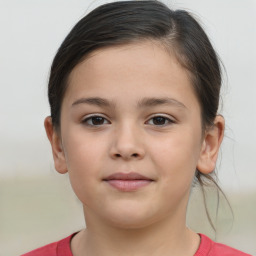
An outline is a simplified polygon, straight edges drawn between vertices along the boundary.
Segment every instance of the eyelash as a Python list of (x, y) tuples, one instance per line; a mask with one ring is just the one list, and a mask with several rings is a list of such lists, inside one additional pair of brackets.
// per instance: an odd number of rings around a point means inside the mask
[[(155, 124), (151, 124), (157, 126), (162, 127), (173, 124), (176, 122), (168, 117), (161, 115), (156, 115), (152, 117), (148, 120), (152, 120), (153, 120), (157, 118), (165, 119), (164, 120), (164, 124), (157, 125)], [(150, 121), (146, 121), (148, 122)], [(167, 124), (166, 122), (167, 120)]]
[[(105, 123), (98, 125), (93, 124), (92, 122), (93, 118), (102, 118), (104, 121), (104, 123), (106, 119), (107, 120), (105, 117), (98, 115), (93, 115), (91, 116), (90, 116), (86, 118), (83, 120), (82, 119), (82, 123), (88, 126), (94, 127), (98, 127), (104, 124), (105, 124)], [(89, 125), (88, 121), (91, 120), (91, 122)], [(110, 123), (109, 121), (108, 123)]]
[[(100, 115), (93, 115), (88, 117), (83, 120), (82, 119), (82, 123), (88, 126), (93, 127), (98, 127), (103, 125), (106, 124), (105, 122), (107, 119), (104, 117)], [(157, 125), (153, 123), (152, 125), (160, 127), (163, 127), (172, 124), (176, 123), (175, 122), (175, 121), (165, 116), (161, 115), (156, 115), (147, 120), (147, 124), (150, 120), (154, 120), (156, 118), (160, 118), (164, 119), (164, 124)], [(99, 118), (103, 119), (103, 123), (101, 124), (94, 124), (92, 123), (93, 118)], [(111, 122), (107, 121), (107, 124), (111, 124), (109, 123)], [(88, 123), (89, 121), (90, 119), (90, 123)], [(167, 124), (166, 122), (167, 120)]]

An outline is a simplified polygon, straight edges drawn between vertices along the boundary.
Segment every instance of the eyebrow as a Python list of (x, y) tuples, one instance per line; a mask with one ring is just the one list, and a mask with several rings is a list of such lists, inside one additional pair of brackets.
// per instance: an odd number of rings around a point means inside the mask
[[(172, 105), (181, 108), (187, 108), (183, 103), (174, 99), (168, 97), (164, 97), (158, 98), (155, 97), (151, 98), (144, 98), (140, 100), (139, 101), (137, 105), (139, 108), (152, 107), (162, 105)], [(75, 106), (81, 104), (86, 104), (93, 105), (101, 107), (109, 107), (107, 108), (113, 107), (114, 109), (115, 105), (113, 102), (112, 102), (106, 99), (99, 97), (90, 97), (88, 98), (81, 98), (77, 100), (72, 103), (72, 106)]]
[(138, 102), (138, 106), (142, 108), (145, 107), (152, 107), (160, 105), (171, 105), (182, 108), (187, 108), (183, 103), (174, 99), (168, 97), (158, 98), (152, 97), (154, 98), (144, 98)]
[(101, 107), (110, 107), (114, 105), (114, 104), (106, 99), (98, 97), (90, 97), (88, 98), (81, 98), (77, 100), (72, 103), (72, 106), (75, 106), (80, 104), (84, 104), (95, 105)]

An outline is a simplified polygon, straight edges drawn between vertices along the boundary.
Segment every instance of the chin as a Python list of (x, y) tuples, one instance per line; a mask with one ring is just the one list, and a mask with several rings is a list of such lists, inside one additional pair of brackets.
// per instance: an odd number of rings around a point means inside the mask
[(142, 207), (127, 206), (125, 207), (120, 207), (114, 208), (107, 210), (105, 209), (104, 213), (104, 217), (112, 226), (125, 229), (137, 229), (146, 227), (154, 223), (154, 222), (157, 218), (157, 214), (152, 211), (152, 208), (142, 209)]

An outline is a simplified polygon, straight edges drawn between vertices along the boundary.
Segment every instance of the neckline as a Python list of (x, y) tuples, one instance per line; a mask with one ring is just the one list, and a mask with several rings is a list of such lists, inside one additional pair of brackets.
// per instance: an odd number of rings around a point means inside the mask
[[(72, 234), (66, 238), (62, 240), (58, 243), (57, 250), (57, 256), (64, 256), (62, 255), (69, 256), (73, 256), (71, 249), (71, 241), (72, 239), (79, 231)], [(203, 256), (207, 255), (211, 248), (212, 244), (211, 240), (206, 235), (199, 233), (200, 239), (200, 243), (198, 248), (194, 256)]]
[(210, 251), (212, 246), (212, 242), (211, 239), (206, 236), (206, 235), (199, 233), (200, 239), (200, 243), (198, 248), (195, 254), (193, 255), (196, 256), (203, 256), (208, 255), (209, 251)]

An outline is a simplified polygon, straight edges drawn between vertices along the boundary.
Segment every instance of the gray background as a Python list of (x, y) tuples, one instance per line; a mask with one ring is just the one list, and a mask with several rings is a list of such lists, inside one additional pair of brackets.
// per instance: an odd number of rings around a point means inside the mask
[[(43, 119), (49, 112), (46, 87), (49, 69), (53, 57), (60, 44), (73, 25), (83, 16), (87, 9), (91, 10), (99, 4), (107, 1), (74, 1), (26, 0), (20, 1), (16, 0), (2, 1), (0, 3), (0, 26), (1, 36), (0, 59), (0, 84), (1, 88), (0, 101), (0, 114), (1, 118), (0, 133), (0, 177), (26, 176), (47, 174), (52, 161), (49, 152), (49, 147), (43, 128)], [(256, 2), (252, 0), (240, 1), (222, 0), (208, 1), (164, 1), (177, 8), (181, 7), (193, 12), (201, 21), (226, 67), (227, 73), (223, 86), (223, 108), (221, 112), (225, 117), (227, 126), (225, 139), (222, 149), (222, 162), (219, 168), (219, 174), (222, 184), (232, 189), (254, 189), (256, 182), (256, 172), (255, 168), (256, 160), (256, 103), (255, 99), (256, 93)]]
[[(46, 138), (43, 126), (44, 117), (49, 115), (46, 89), (49, 70), (53, 57), (58, 47), (75, 23), (89, 11), (108, 1), (56, 0), (0, 0), (0, 7), (0, 89), (0, 182), (6, 185), (0, 188), (2, 202), (7, 202), (0, 215), (6, 219), (4, 224), (0, 222), (0, 235), (4, 241), (18, 241), (18, 235), (26, 225), (18, 224), (5, 234), (1, 233), (1, 227), (20, 218), (17, 212), (10, 216), (10, 210), (16, 211), (20, 210), (19, 206), (12, 208), (16, 204), (14, 199), (24, 195), (24, 204), (28, 203), (25, 198), (32, 193), (36, 198), (41, 192), (31, 186), (31, 191), (18, 194), (14, 189), (33, 180), (34, 184), (39, 180), (43, 182), (50, 179), (54, 179), (63, 184), (65, 190), (69, 190), (66, 178), (62, 179), (55, 174), (49, 144)], [(256, 1), (252, 0), (237, 1), (225, 0), (206, 1), (195, 0), (173, 1), (164, 1), (175, 8), (181, 8), (193, 12), (203, 25), (226, 68), (222, 92), (223, 103), (220, 111), (226, 119), (226, 133), (218, 166), (220, 184), (228, 195), (249, 195), (255, 200), (256, 190), (256, 83)], [(246, 206), (250, 212), (254, 210), (249, 199), (245, 196)], [(61, 194), (61, 189), (53, 183), (51, 189), (56, 188), (57, 194)], [(246, 245), (252, 252), (256, 253), (256, 248), (251, 244)], [(25, 249), (32, 248), (33, 244), (20, 246)], [(23, 222), (29, 217), (28, 213), (24, 212)], [(249, 236), (254, 236), (251, 241), (256, 241), (255, 231)], [(31, 237), (38, 231), (30, 229)], [(3, 255), (16, 255), (8, 252), (9, 247)], [(68, 232), (73, 228), (68, 228), (63, 233)], [(60, 237), (52, 235), (52, 239)], [(250, 220), (255, 225), (255, 219)], [(30, 237), (22, 243), (27, 243)], [(42, 217), (38, 216), (37, 222)], [(24, 186), (27, 190), (29, 185)]]

